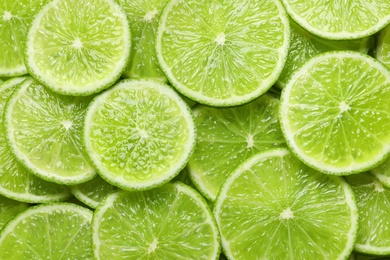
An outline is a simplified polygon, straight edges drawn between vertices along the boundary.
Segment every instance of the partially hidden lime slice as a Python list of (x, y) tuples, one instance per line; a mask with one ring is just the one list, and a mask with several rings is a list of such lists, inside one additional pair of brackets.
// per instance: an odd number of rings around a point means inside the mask
[(380, 62), (366, 55), (355, 52), (343, 51), (335, 51), (321, 54), (311, 59), (293, 75), (282, 92), (280, 114), (281, 127), (288, 144), (295, 154), (307, 164), (321, 171), (332, 174), (343, 175), (360, 172), (374, 167), (386, 158), (390, 150), (390, 79), (390, 71)]
[(390, 68), (390, 25), (389, 25), (381, 31), (377, 40), (376, 54), (376, 58), (382, 62), (388, 67)]
[(106, 197), (117, 190), (117, 188), (103, 180), (100, 176), (95, 176), (92, 180), (76, 185), (71, 186), (70, 189), (71, 193), (79, 200), (88, 206), (92, 208), (96, 208), (101, 201)]
[(15, 155), (22, 164), (34, 174), (43, 179), (62, 184), (76, 184), (92, 179), (95, 175), (95, 171), (88, 162), (81, 144), (81, 127), (86, 109), (92, 97), (82, 97), (64, 96), (53, 92), (47, 89), (33, 79), (29, 78), (22, 82), (10, 98), (5, 109), (5, 118), (6, 136), (12, 150)]
[(94, 254), (96, 259), (218, 259), (220, 248), (218, 230), (211, 212), (205, 201), (195, 190), (181, 183), (170, 183), (161, 187), (146, 191), (129, 192), (123, 191), (112, 194), (103, 202), (98, 207), (95, 212), (92, 225)]
[(26, 34), (32, 20), (36, 14), (49, 0), (27, 0), (22, 1), (8, 0), (2, 0), (0, 3), (0, 48), (1, 52), (0, 67), (0, 77), (7, 76), (6, 77), (23, 75), (27, 73), (27, 70), (25, 66), (24, 56), (25, 42)]
[(147, 189), (161, 185), (175, 177), (186, 164), (193, 151), (195, 143), (195, 128), (192, 114), (189, 108), (176, 92), (167, 85), (154, 80), (145, 80), (124, 80), (95, 98), (89, 107), (85, 118), (84, 139), (87, 152), (101, 177), (110, 183), (123, 189), (131, 190), (138, 189)]
[(132, 47), (129, 64), (124, 72), (124, 76), (132, 78), (151, 78), (162, 81), (166, 81), (167, 80), (159, 65), (156, 54), (155, 45), (156, 31), (161, 12), (168, 0), (140, 0), (136, 1), (132, 0), (117, 0), (126, 12), (131, 27), (132, 43)]
[(0, 195), (0, 230), (5, 226), (7, 222), (15, 216), (15, 215), (24, 210), (28, 207), (28, 204), (27, 204), (23, 202), (16, 201)]
[(372, 169), (371, 170), (370, 172), (385, 186), (389, 188), (390, 188), (390, 157), (388, 157), (384, 162), (380, 164), (376, 167)]
[(114, 84), (120, 76), (126, 65), (130, 54), (131, 34), (126, 14), (114, 0), (54, 0), (45, 6), (36, 16), (28, 32), (25, 51), (26, 59), (26, 65), (30, 74), (50, 89), (61, 94), (80, 95), (89, 95), (100, 91)]
[(372, 35), (390, 23), (390, 2), (387, 0), (370, 0), (338, 1), (316, 0), (283, 0), (286, 10), (293, 19), (304, 28), (312, 33), (324, 38), (339, 40), (342, 39), (357, 39)]
[[(64, 200), (70, 196), (68, 189), (64, 186), (44, 181), (28, 171), (19, 163), (8, 144), (6, 139), (6, 135), (3, 123), (3, 116), (0, 116), (0, 194), (7, 197), (15, 200), (33, 203), (47, 203), (45, 202)], [(26, 79), (25, 77), (17, 77), (9, 80), (0, 85), (0, 111), (3, 112), (7, 101), (10, 95), (17, 89), (18, 85)], [(26, 116), (30, 116), (32, 114), (28, 110)]]
[(279, 124), (278, 116), (279, 108), (279, 101), (267, 94), (245, 105), (229, 108), (215, 108), (199, 105), (194, 110), (196, 129), (197, 127), (197, 142), (195, 150), (189, 161), (188, 166), (190, 175), (194, 183), (207, 199), (214, 201), (222, 184), (226, 178), (240, 163), (259, 152), (274, 148), (285, 146), (285, 142)]
[(92, 211), (77, 205), (69, 203), (55, 203), (31, 207), (19, 214), (9, 222), (3, 229), (0, 235), (0, 259), (92, 259), (91, 234)]
[(356, 199), (359, 212), (359, 225), (355, 246), (355, 250), (362, 253), (377, 255), (390, 255), (390, 231), (388, 227), (390, 224), (390, 188), (385, 187), (375, 178), (368, 173), (362, 173), (351, 175), (346, 177), (352, 188), (355, 194)]
[(274, 149), (255, 155), (236, 168), (223, 185), (215, 203), (214, 213), (221, 233), (222, 246), (228, 259), (346, 259), (350, 254), (353, 248), (357, 230), (358, 216), (357, 209), (353, 193), (350, 187), (341, 177), (322, 174), (306, 166), (286, 149)]
[(216, 106), (228, 106), (246, 103), (258, 97), (267, 91), (277, 79), (284, 65), (288, 52), (290, 33), (288, 18), (282, 5), (277, 0), (270, 0), (261, 4), (256, 0), (244, 1), (229, 0), (224, 2), (216, 1), (201, 1), (193, 0), (187, 1), (173, 0), (168, 2), (160, 18), (156, 43), (157, 56), (162, 68), (169, 80), (176, 89), (184, 95), (200, 103)]

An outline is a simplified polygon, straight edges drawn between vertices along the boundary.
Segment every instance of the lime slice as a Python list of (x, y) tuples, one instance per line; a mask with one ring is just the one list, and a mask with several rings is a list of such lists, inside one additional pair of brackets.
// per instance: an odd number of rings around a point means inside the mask
[(291, 44), (286, 63), (280, 76), (277, 82), (277, 87), (283, 88), (288, 80), (296, 70), (302, 66), (309, 59), (323, 52), (334, 50), (349, 50), (358, 51), (367, 55), (370, 46), (372, 43), (372, 38), (366, 38), (355, 40), (329, 40), (318, 37), (308, 32), (291, 20), (290, 19), (291, 29)]
[(312, 33), (324, 38), (339, 40), (344, 39), (357, 39), (372, 35), (377, 32), (385, 26), (390, 23), (390, 2), (387, 0), (369, 0), (339, 1), (317, 0), (283, 0), (286, 10), (293, 19), (304, 28)]
[(377, 40), (376, 54), (376, 58), (382, 62), (387, 66), (390, 68), (390, 25), (381, 31)]
[(126, 12), (131, 28), (132, 42), (132, 46), (129, 64), (124, 72), (125, 77), (138, 78), (153, 78), (162, 81), (166, 81), (166, 78), (159, 65), (156, 54), (155, 47), (155, 37), (159, 19), (161, 12), (168, 0), (116, 0), (123, 8)]
[(356, 237), (358, 217), (357, 209), (351, 188), (341, 177), (322, 174), (308, 167), (296, 158), (286, 149), (274, 149), (255, 155), (236, 168), (223, 185), (215, 203), (214, 213), (221, 233), (222, 246), (228, 259), (346, 259), (352, 251)]
[(101, 177), (110, 183), (123, 189), (131, 190), (138, 189), (147, 189), (161, 185), (169, 181), (177, 175), (187, 162), (189, 157), (192, 153), (195, 143), (195, 128), (192, 114), (189, 108), (176, 92), (166, 85), (157, 81), (146, 80), (124, 80), (95, 98), (88, 109), (85, 120), (84, 135), (85, 146), (90, 157)]
[(94, 254), (96, 259), (214, 259), (218, 259), (220, 248), (218, 230), (213, 217), (205, 201), (195, 190), (181, 183), (170, 183), (161, 187), (147, 191), (129, 192), (118, 192), (111, 195), (99, 205), (95, 212), (92, 225)]
[(184, 95), (200, 103), (216, 106), (228, 106), (246, 103), (258, 97), (267, 91), (277, 79), (284, 65), (288, 52), (290, 33), (288, 18), (282, 5), (277, 0), (270, 0), (262, 4), (255, 0), (245, 1), (230, 0), (222, 2), (218, 1), (172, 0), (166, 6), (160, 18), (156, 43), (157, 56), (162, 68), (169, 80), (176, 89)]
[(390, 157), (388, 157), (385, 161), (370, 171), (383, 185), (389, 188), (390, 188)]
[(222, 184), (228, 175), (241, 163), (248, 158), (259, 152), (273, 148), (285, 146), (285, 142), (280, 128), (278, 119), (279, 101), (267, 94), (243, 106), (228, 108), (214, 108), (200, 105), (195, 108), (194, 112), (197, 131), (197, 143), (194, 153), (190, 159), (188, 165), (189, 172), (194, 183), (206, 198), (214, 201)]
[(76, 184), (92, 179), (95, 175), (95, 171), (88, 163), (81, 145), (81, 125), (90, 97), (81, 97), (63, 96), (50, 91), (29, 77), (19, 87), (10, 98), (5, 109), (5, 124), (7, 133), (6, 136), (14, 154), (24, 166), (37, 176), (56, 183), (65, 184)]
[(92, 211), (77, 205), (68, 203), (56, 203), (54, 204), (40, 205), (31, 207), (19, 214), (5, 226), (0, 235), (0, 259), (92, 259), (91, 234), (91, 229)]
[(26, 74), (27, 70), (24, 63), (24, 58), (25, 40), (28, 29), (33, 18), (36, 14), (49, 0), (30, 0), (26, 1), (2, 0), (0, 3), (0, 48), (1, 52), (0, 67), (0, 77), (7, 76), (16, 76)]
[(125, 13), (114, 0), (54, 0), (45, 6), (36, 16), (27, 34), (27, 46), (25, 52), (28, 71), (38, 80), (53, 91), (63, 94), (78, 95), (87, 95), (98, 92), (112, 85), (120, 76), (126, 65), (130, 54), (131, 38), (130, 28)]
[(28, 207), (28, 204), (21, 202), (9, 199), (0, 195), (0, 230), (5, 226), (7, 222), (15, 216), (15, 215), (24, 210)]
[[(7, 197), (15, 200), (33, 203), (43, 203), (53, 201), (64, 200), (70, 196), (68, 189), (66, 187), (45, 181), (32, 174), (23, 167), (18, 161), (12, 152), (6, 141), (6, 135), (3, 123), (3, 117), (0, 115), (0, 194)], [(9, 80), (0, 85), (0, 111), (4, 111), (4, 107), (10, 95), (14, 92), (18, 85), (26, 79), (25, 77), (17, 77)]]
[(360, 174), (351, 175), (346, 177), (351, 186), (356, 198), (359, 214), (359, 225), (355, 246), (355, 250), (362, 253), (378, 255), (390, 255), (390, 231), (388, 227), (390, 224), (390, 188), (384, 187), (379, 181), (368, 173), (362, 173)]
[(324, 172), (332, 174), (343, 175), (359, 172), (372, 168), (385, 159), (390, 150), (390, 113), (390, 71), (382, 64), (369, 56), (355, 52), (340, 51), (321, 54), (311, 59), (295, 73), (282, 92), (280, 115), (281, 128), (290, 147), (300, 159), (312, 167)]
[(171, 181), (175, 182), (178, 181), (183, 183), (194, 188), (196, 188), (195, 187), (189, 175), (188, 168), (186, 167)]
[(72, 193), (75, 197), (86, 205), (92, 208), (96, 208), (101, 201), (106, 197), (117, 190), (117, 188), (103, 180), (100, 176), (97, 176), (91, 180), (87, 182), (76, 185), (69, 187)]

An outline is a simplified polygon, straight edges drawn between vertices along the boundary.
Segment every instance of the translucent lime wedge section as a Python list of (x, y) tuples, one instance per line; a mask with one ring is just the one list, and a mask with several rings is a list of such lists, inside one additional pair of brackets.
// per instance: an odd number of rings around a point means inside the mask
[(382, 62), (388, 67), (390, 68), (390, 25), (389, 25), (380, 32), (377, 42), (376, 53), (376, 58)]
[(147, 191), (135, 192), (118, 192), (111, 195), (97, 207), (93, 221), (93, 243), (95, 259), (214, 259), (218, 259), (220, 248), (218, 230), (213, 217), (204, 199), (193, 189), (183, 184), (177, 183), (170, 183), (161, 187)]
[(351, 254), (356, 236), (358, 218), (357, 209), (352, 190), (342, 178), (320, 173), (306, 166), (295, 157), (286, 149), (276, 149), (260, 153), (252, 157), (236, 168), (223, 185), (215, 203), (214, 213), (221, 233), (222, 246), (228, 259), (345, 259)]
[(390, 255), (390, 230), (387, 228), (390, 224), (390, 188), (384, 187), (379, 181), (379, 180), (367, 173), (360, 173), (362, 174), (351, 175), (346, 177), (351, 186), (354, 191), (359, 211), (359, 227), (355, 246), (355, 250), (362, 253), (377, 255)]
[(96, 97), (89, 107), (85, 118), (84, 137), (85, 144), (88, 154), (102, 178), (114, 185), (126, 190), (147, 189), (161, 185), (171, 180), (183, 169), (193, 151), (195, 143), (195, 130), (192, 113), (187, 105), (173, 89), (166, 85), (157, 81), (143, 79), (145, 80), (123, 80), (112, 88)]
[(274, 148), (286, 146), (279, 124), (278, 116), (279, 108), (279, 101), (267, 94), (245, 105), (229, 108), (215, 108), (199, 105), (194, 110), (197, 133), (197, 142), (195, 150), (189, 161), (188, 166), (190, 175), (194, 183), (207, 198), (214, 201), (222, 185), (226, 178), (240, 163), (259, 152)]
[(47, 89), (33, 79), (28, 77), (19, 87), (10, 98), (5, 109), (5, 123), (7, 140), (12, 150), (16, 157), (26, 168), (39, 177), (50, 181), (62, 184), (76, 184), (92, 179), (95, 175), (95, 171), (88, 162), (81, 144), (81, 127), (86, 109), (92, 97), (83, 97), (63, 96), (55, 93)]
[(368, 56), (355, 52), (338, 51), (318, 55), (310, 60), (295, 73), (282, 92), (280, 115), (281, 127), (288, 144), (295, 154), (307, 164), (324, 172), (341, 175), (359, 172), (372, 168), (385, 159), (390, 150), (390, 98), (390, 72), (383, 64)]
[(34, 19), (27, 35), (26, 60), (29, 73), (49, 88), (58, 93), (76, 95), (89, 95), (100, 91), (110, 86), (120, 77), (130, 55), (131, 35), (126, 15), (117, 3), (112, 0), (54, 0), (45, 6)]
[(370, 171), (383, 185), (389, 188), (390, 188), (390, 157), (388, 157), (385, 161)]
[(372, 35), (376, 33), (390, 22), (390, 2), (387, 0), (365, 0), (343, 1), (313, 0), (282, 0), (289, 15), (299, 24), (307, 30), (321, 37), (325, 38), (338, 40), (343, 39), (357, 39)]
[(259, 4), (257, 0), (241, 1), (230, 0), (222, 2), (216, 1), (200, 1), (192, 0), (188, 1), (172, 0), (167, 4), (161, 16), (157, 36), (156, 45), (157, 55), (162, 68), (169, 80), (176, 89), (184, 95), (200, 103), (216, 106), (228, 106), (242, 104), (254, 99), (267, 91), (277, 79), (283, 67), (288, 51), (290, 32), (287, 15), (279, 1), (270, 0)]
[(12, 219), (15, 215), (24, 210), (28, 207), (28, 204), (27, 204), (23, 202), (16, 201), (0, 195), (0, 230), (5, 226), (8, 221)]
[(68, 203), (56, 203), (54, 204), (40, 205), (29, 208), (18, 215), (5, 226), (0, 235), (0, 259), (6, 259), (93, 259), (92, 255), (91, 240), (91, 229), (92, 211), (77, 205)]

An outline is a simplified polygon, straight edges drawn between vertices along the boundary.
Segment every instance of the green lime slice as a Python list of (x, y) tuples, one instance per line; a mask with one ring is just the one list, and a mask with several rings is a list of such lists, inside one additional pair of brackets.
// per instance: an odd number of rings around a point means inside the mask
[(173, 184), (170, 183), (152, 190), (132, 192), (123, 191), (115, 193), (106, 198), (98, 207), (95, 212), (92, 225), (94, 254), (96, 259), (217, 259), (220, 251), (219, 234), (215, 221), (204, 199), (192, 188), (178, 182)]
[(286, 149), (274, 149), (255, 155), (236, 168), (223, 185), (215, 203), (214, 213), (220, 230), (223, 248), (228, 259), (345, 259), (350, 255), (353, 248), (357, 230), (358, 214), (353, 192), (349, 186), (341, 177), (322, 174), (308, 167), (296, 158)]
[(258, 97), (267, 91), (277, 79), (282, 70), (287, 56), (290, 38), (290, 31), (288, 19), (283, 7), (279, 1), (271, 0), (261, 4), (257, 0), (243, 1), (230, 0), (222, 2), (220, 1), (170, 0), (161, 15), (157, 33), (156, 48), (161, 67), (174, 87), (184, 95), (200, 103), (215, 106), (228, 106), (246, 103)]
[(6, 76), (6, 77), (22, 75), (28, 73), (24, 63), (24, 54), (26, 34), (32, 20), (36, 14), (49, 0), (25, 0), (21, 1), (9, 0), (2, 0), (0, 3), (0, 48), (1, 52), (0, 67), (0, 77)]
[(308, 31), (321, 37), (335, 40), (352, 39), (357, 39), (372, 35), (390, 23), (390, 2), (387, 0), (369, 0), (339, 1), (317, 0), (282, 0), (290, 16), (299, 24)]
[(75, 197), (86, 205), (92, 208), (96, 208), (101, 201), (106, 197), (117, 190), (117, 188), (103, 180), (100, 176), (96, 176), (91, 180), (87, 182), (76, 185), (70, 187), (71, 192)]
[(129, 25), (125, 13), (114, 0), (54, 0), (45, 6), (37, 15), (32, 23), (27, 35), (27, 42), (25, 50), (26, 64), (29, 73), (46, 86), (58, 93), (70, 95), (89, 95), (100, 91), (114, 84), (120, 76), (126, 65), (130, 54), (131, 36)]
[(84, 135), (85, 146), (88, 154), (102, 178), (114, 185), (126, 190), (147, 189), (161, 185), (171, 180), (183, 169), (193, 151), (195, 143), (195, 128), (192, 114), (188, 106), (173, 89), (166, 85), (157, 81), (144, 79), (145, 80), (124, 80), (95, 98), (89, 107), (85, 118)]
[(214, 201), (226, 177), (241, 163), (250, 157), (259, 152), (274, 148), (285, 146), (285, 142), (279, 124), (278, 116), (279, 108), (279, 101), (267, 94), (245, 105), (229, 108), (215, 108), (199, 105), (194, 110), (196, 129), (197, 127), (197, 143), (194, 153), (190, 159), (188, 165), (190, 176), (196, 186), (207, 199)]
[(178, 181), (183, 183), (196, 189), (196, 188), (193, 183), (189, 175), (189, 172), (187, 167), (186, 167), (171, 181), (175, 182)]
[(93, 259), (93, 254), (91, 244), (91, 231), (92, 211), (77, 205), (69, 203), (55, 203), (31, 207), (19, 214), (9, 222), (3, 229), (0, 235), (0, 259), (84, 259)]
[(359, 220), (357, 238), (355, 244), (355, 250), (362, 253), (377, 255), (390, 255), (390, 231), (388, 227), (390, 224), (390, 188), (384, 187), (378, 180), (368, 173), (361, 173), (348, 176), (346, 178), (353, 190), (356, 198), (359, 215)]
[(296, 72), (283, 90), (281, 98), (280, 119), (281, 127), (288, 144), (295, 154), (308, 165), (319, 170), (330, 174), (343, 175), (360, 172), (372, 168), (385, 159), (390, 150), (390, 84), (390, 71), (380, 62), (366, 55), (355, 52), (343, 51), (335, 51), (318, 55), (311, 59)]
[(126, 12), (131, 28), (132, 42), (132, 46), (129, 64), (124, 72), (124, 76), (132, 78), (151, 78), (165, 82), (167, 80), (159, 65), (156, 54), (155, 45), (156, 32), (160, 15), (163, 8), (167, 2), (167, 0), (116, 0), (123, 8)]
[(5, 226), (7, 222), (15, 216), (15, 215), (24, 210), (28, 207), (28, 204), (27, 204), (23, 202), (16, 201), (0, 195), (0, 230)]
[(390, 157), (388, 157), (384, 162), (380, 164), (376, 167), (372, 169), (371, 170), (370, 172), (385, 186), (389, 188), (390, 188)]
[(362, 53), (367, 54), (370, 46), (372, 42), (372, 38), (366, 38), (355, 40), (330, 40), (318, 37), (308, 32), (291, 20), (290, 19), (291, 31), (291, 43), (286, 63), (281, 74), (276, 83), (278, 87), (283, 88), (288, 80), (296, 70), (302, 66), (307, 61), (311, 58), (321, 53), (333, 50), (349, 50), (358, 51)]
[(389, 25), (381, 31), (377, 40), (376, 54), (376, 58), (382, 62), (388, 67), (390, 68), (390, 25)]
[[(18, 161), (7, 143), (6, 136), (6, 131), (3, 122), (3, 117), (0, 115), (0, 194), (12, 199), (32, 203), (44, 203), (54, 201), (64, 200), (70, 196), (70, 194), (67, 188), (63, 186), (45, 181), (35, 176), (23, 167)], [(4, 107), (8, 99), (18, 86), (22, 82), (27, 78), (23, 77), (19, 77), (17, 78), (10, 79), (0, 85), (0, 111), (4, 111)]]
[(91, 97), (83, 97), (63, 96), (47, 89), (33, 79), (28, 77), (19, 87), (10, 98), (5, 109), (5, 116), (6, 138), (10, 145), (12, 151), (21, 163), (34, 174), (43, 179), (62, 184), (77, 184), (92, 179), (95, 175), (95, 171), (88, 162), (81, 144), (81, 126), (85, 112)]

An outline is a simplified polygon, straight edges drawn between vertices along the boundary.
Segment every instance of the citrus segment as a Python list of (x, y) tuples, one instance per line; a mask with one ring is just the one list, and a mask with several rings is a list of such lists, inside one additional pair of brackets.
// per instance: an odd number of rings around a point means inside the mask
[(390, 188), (390, 157), (389, 157), (382, 163), (370, 171), (383, 185)]
[(28, 204), (27, 204), (23, 202), (16, 201), (0, 195), (0, 230), (5, 226), (7, 222), (15, 216), (15, 215), (24, 210), (28, 207)]
[(376, 58), (382, 62), (388, 67), (390, 68), (390, 25), (389, 25), (381, 31), (377, 40), (376, 53)]

